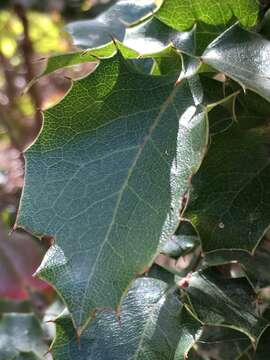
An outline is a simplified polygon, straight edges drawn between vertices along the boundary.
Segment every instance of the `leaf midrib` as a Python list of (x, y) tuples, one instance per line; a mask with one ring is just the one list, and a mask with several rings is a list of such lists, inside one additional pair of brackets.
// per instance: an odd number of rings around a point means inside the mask
[(152, 125), (150, 126), (148, 135), (146, 135), (143, 142), (139, 147), (138, 151), (134, 158), (132, 165), (131, 165), (126, 178), (120, 191), (118, 197), (111, 221), (108, 227), (108, 229), (99, 251), (97, 255), (88, 279), (87, 284), (82, 300), (82, 311), (84, 310), (85, 306), (87, 290), (93, 276), (104, 247), (106, 243), (107, 243), (111, 233), (121, 202), (126, 189), (128, 186), (129, 181), (143, 152), (146, 145), (151, 139), (152, 135), (164, 113), (167, 109), (167, 108), (171, 103), (179, 86), (175, 86), (172, 92), (167, 98), (161, 108), (159, 113), (156, 117)]

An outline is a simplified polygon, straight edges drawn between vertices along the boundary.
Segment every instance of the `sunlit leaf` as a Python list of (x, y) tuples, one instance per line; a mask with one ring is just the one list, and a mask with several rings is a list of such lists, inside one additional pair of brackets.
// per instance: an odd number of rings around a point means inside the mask
[(175, 77), (160, 77), (143, 75), (135, 70), (118, 53), (114, 58), (103, 60), (95, 72), (74, 84), (65, 99), (55, 107), (46, 111), (43, 130), (35, 144), (26, 151), (27, 166), (24, 192), (17, 225), (30, 229), (36, 233), (54, 236), (55, 242), (46, 255), (38, 271), (40, 277), (49, 281), (55, 286), (66, 302), (77, 328), (85, 325), (94, 309), (108, 307), (116, 308), (128, 286), (136, 275), (142, 273), (152, 264), (160, 244), (172, 236), (179, 223), (179, 212), (190, 184), (190, 178), (200, 166), (208, 139), (208, 125), (204, 110), (200, 104), (203, 98), (201, 89), (196, 79), (192, 82), (184, 81), (179, 85), (175, 85)]

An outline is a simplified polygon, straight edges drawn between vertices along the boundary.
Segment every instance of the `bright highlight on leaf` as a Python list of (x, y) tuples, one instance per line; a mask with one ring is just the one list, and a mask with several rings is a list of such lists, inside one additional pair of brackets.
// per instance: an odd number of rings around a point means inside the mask
[(63, 360), (71, 358), (78, 360), (84, 360), (87, 353), (87, 360), (105, 360), (109, 359), (126, 360), (158, 360), (183, 359), (193, 344), (200, 336), (202, 327), (200, 323), (188, 312), (179, 299), (175, 289), (169, 289), (165, 282), (149, 278), (143, 278), (136, 280), (123, 302), (120, 319), (117, 319), (114, 313), (106, 311), (97, 316), (81, 336), (79, 345), (70, 318), (66, 316), (57, 320), (57, 337), (52, 349), (55, 360)]
[(269, 66), (270, 58), (270, 42), (258, 34), (242, 29), (239, 25), (234, 25), (221, 35), (212, 43), (208, 46), (203, 55), (203, 61), (237, 81), (245, 88), (251, 89), (256, 92), (270, 102), (270, 70)]

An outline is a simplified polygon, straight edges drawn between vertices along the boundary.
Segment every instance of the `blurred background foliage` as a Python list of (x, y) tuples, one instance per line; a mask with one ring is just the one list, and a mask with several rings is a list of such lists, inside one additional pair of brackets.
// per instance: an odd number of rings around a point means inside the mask
[[(24, 164), (22, 152), (35, 138), (40, 130), (42, 122), (42, 116), (40, 110), (49, 107), (59, 100), (65, 93), (70, 85), (70, 78), (75, 78), (90, 71), (93, 67), (91, 63), (65, 70), (61, 70), (42, 79), (29, 90), (25, 91), (27, 85), (33, 77), (41, 72), (47, 57), (54, 53), (72, 52), (73, 48), (70, 38), (62, 31), (64, 24), (74, 19), (95, 17), (113, 2), (98, 0), (24, 0), (20, 1), (0, 0), (0, 6), (0, 318), (3, 313), (18, 312), (34, 312), (38, 318), (42, 319), (52, 313), (57, 315), (62, 308), (61, 302), (57, 297), (53, 289), (47, 284), (40, 280), (33, 278), (33, 274), (41, 262), (46, 250), (51, 243), (51, 239), (45, 238), (41, 241), (33, 237), (24, 230), (20, 230), (13, 233), (12, 229), (16, 220), (16, 216), (23, 184)], [(53, 338), (53, 328), (46, 326), (45, 332), (48, 342)]]

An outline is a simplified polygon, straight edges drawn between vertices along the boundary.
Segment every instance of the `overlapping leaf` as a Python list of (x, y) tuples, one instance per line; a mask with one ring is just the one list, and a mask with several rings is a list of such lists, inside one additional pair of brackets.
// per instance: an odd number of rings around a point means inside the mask
[[(47, 65), (42, 75), (46, 75), (58, 69), (65, 67), (92, 61), (98, 61), (99, 59), (111, 57), (116, 53), (118, 47), (124, 57), (134, 59), (141, 57), (162, 59), (172, 58), (175, 63), (176, 55), (180, 57), (173, 49), (172, 46), (188, 54), (195, 54), (195, 30), (184, 32), (179, 32), (170, 28), (155, 18), (151, 18), (139, 25), (125, 29), (125, 35), (122, 41), (115, 40), (115, 45), (111, 40), (100, 47), (95, 47), (95, 44), (89, 43), (90, 49), (67, 54), (55, 55), (49, 58)], [(199, 59), (194, 58), (193, 60), (198, 66)], [(88, 30), (91, 35), (91, 28)], [(74, 36), (76, 41), (76, 33)]]
[[(201, 236), (204, 252), (221, 249), (243, 249), (251, 252), (255, 249), (269, 225), (270, 211), (267, 200), (270, 194), (269, 178), (270, 174), (269, 137), (269, 128), (264, 126), (243, 130), (236, 124), (230, 127), (230, 124), (223, 123), (225, 131), (218, 130), (217, 136), (213, 136), (208, 154), (198, 174), (193, 179), (193, 183), (190, 202), (187, 209), (186, 215), (193, 223)], [(218, 120), (231, 118), (222, 118), (218, 112)]]
[(218, 358), (224, 360), (238, 360), (240, 356), (252, 347), (251, 343), (249, 338), (242, 333), (238, 331), (229, 328), (216, 326), (205, 326), (203, 333), (198, 342), (198, 347), (201, 353), (212, 354)]
[(192, 308), (203, 323), (209, 325), (218, 325), (227, 326), (240, 331), (247, 335), (253, 343), (256, 343), (261, 335), (268, 326), (268, 321), (256, 315), (254, 306), (255, 294), (252, 289), (247, 280), (243, 278), (235, 279), (226, 279), (212, 269), (198, 272), (192, 276), (187, 292)]
[(0, 316), (0, 360), (11, 360), (15, 359), (26, 360), (34, 360), (49, 359), (49, 355), (45, 356), (49, 349), (43, 339), (42, 330), (38, 321), (33, 314), (19, 314), (13, 313), (11, 314), (5, 314)]
[(194, 78), (192, 83), (185, 81), (175, 87), (175, 78), (146, 76), (136, 72), (118, 53), (114, 58), (102, 61), (94, 73), (75, 83), (66, 98), (59, 104), (45, 113), (44, 127), (37, 141), (26, 153), (27, 164), (25, 188), (17, 224), (38, 233), (48, 234), (55, 237), (55, 243), (48, 251), (38, 271), (39, 275), (55, 286), (67, 304), (77, 327), (84, 326), (90, 318), (92, 311), (97, 308), (117, 307), (123, 294), (136, 274), (143, 273), (152, 262), (158, 250), (158, 246), (172, 236), (179, 223), (179, 209), (189, 186), (189, 179), (197, 170), (203, 157), (208, 136), (207, 120), (200, 104), (203, 97), (200, 87)]
[(194, 54), (195, 44), (195, 28), (189, 31), (181, 32), (175, 30), (162, 23), (158, 19), (154, 18), (150, 18), (150, 19), (134, 27), (127, 29), (125, 37), (123, 40), (123, 42), (126, 46), (135, 50), (142, 55), (159, 53), (163, 51), (171, 44), (176, 48), (186, 53), (190, 54)]
[(260, 244), (253, 255), (250, 254), (245, 251), (237, 250), (222, 250), (212, 253), (206, 255), (204, 261), (206, 266), (216, 266), (228, 263), (240, 263), (244, 272), (247, 276), (254, 287), (255, 288), (260, 288), (270, 286), (270, 248), (269, 241), (265, 239)]
[(267, 100), (270, 101), (270, 70), (269, 66), (270, 58), (270, 42), (257, 33), (251, 32), (243, 29), (238, 25), (234, 25), (221, 35), (213, 42), (208, 47), (205, 51), (202, 57), (203, 61), (237, 81), (245, 88), (251, 89), (259, 94)]
[(178, 30), (183, 30), (188, 29), (193, 26), (193, 24), (199, 21), (212, 25), (221, 25), (226, 24), (233, 18), (237, 18), (245, 27), (254, 26), (257, 20), (259, 7), (256, 0), (203, 0), (205, 1), (197, 0), (164, 0), (162, 6), (155, 15), (158, 18), (166, 24)]
[(155, 0), (147, 0), (141, 1), (131, 0), (133, 1), (125, 0), (119, 0), (106, 11), (96, 18), (92, 20), (87, 20), (77, 21), (69, 24), (66, 29), (72, 37), (75, 45), (81, 48), (87, 49), (88, 48), (95, 48), (111, 42), (112, 38), (115, 38), (122, 41), (125, 35), (126, 27), (131, 24), (152, 13), (156, 9), (157, 3)]
[(182, 355), (186, 353), (201, 333), (201, 324), (185, 309), (175, 293), (168, 289), (168, 285), (162, 281), (149, 278), (142, 278), (136, 280), (133, 286), (129, 291), (123, 303), (121, 311), (121, 320), (117, 319), (115, 313), (107, 312), (100, 313), (97, 317), (81, 336), (79, 345), (71, 321), (68, 317), (57, 319), (57, 337), (52, 349), (55, 360), (62, 360), (73, 359), (80, 360), (84, 359), (87, 353), (87, 360), (108, 360), (141, 360), (158, 360), (185, 359)]

